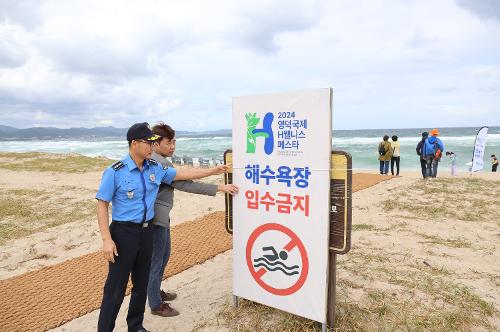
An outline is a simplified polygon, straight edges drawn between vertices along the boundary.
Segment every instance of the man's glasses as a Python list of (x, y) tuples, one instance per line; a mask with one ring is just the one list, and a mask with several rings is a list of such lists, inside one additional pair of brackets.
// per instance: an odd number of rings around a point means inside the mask
[(137, 139), (139, 140), (135, 140), (137, 141), (145, 143), (149, 145), (149, 146), (153, 146), (158, 144), (158, 142), (156, 141), (147, 141), (149, 140)]

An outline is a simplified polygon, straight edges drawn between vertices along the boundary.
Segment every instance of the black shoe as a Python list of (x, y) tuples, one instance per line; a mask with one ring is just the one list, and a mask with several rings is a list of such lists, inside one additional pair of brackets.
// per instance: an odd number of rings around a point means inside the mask
[[(146, 329), (143, 327), (139, 329), (134, 332), (150, 332), (150, 331)], [(129, 332), (131, 332), (130, 329)]]

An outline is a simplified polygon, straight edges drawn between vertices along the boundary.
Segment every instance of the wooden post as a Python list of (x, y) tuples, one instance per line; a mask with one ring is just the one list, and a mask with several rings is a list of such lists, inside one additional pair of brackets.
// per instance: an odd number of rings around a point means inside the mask
[(327, 315), (327, 324), (329, 328), (333, 329), (335, 326), (335, 318), (336, 296), (336, 253), (330, 250), (329, 255), (329, 271), (328, 292)]

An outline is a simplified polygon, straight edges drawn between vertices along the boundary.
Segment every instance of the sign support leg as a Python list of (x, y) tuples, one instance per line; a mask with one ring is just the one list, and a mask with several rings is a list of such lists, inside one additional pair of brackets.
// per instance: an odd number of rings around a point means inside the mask
[(334, 252), (330, 251), (329, 254), (329, 273), (328, 292), (327, 315), (327, 323), (329, 327), (333, 329), (335, 325), (335, 317), (336, 295), (336, 256), (337, 256)]
[(233, 307), (236, 308), (237, 308), (239, 303), (239, 299), (238, 296), (233, 295)]
[(326, 332), (327, 330), (327, 324), (326, 323), (322, 323), (322, 332)]

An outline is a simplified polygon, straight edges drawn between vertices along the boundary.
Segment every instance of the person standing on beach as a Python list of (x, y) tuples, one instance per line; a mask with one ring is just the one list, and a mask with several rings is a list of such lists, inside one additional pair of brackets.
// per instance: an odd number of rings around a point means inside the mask
[(492, 165), (492, 172), (497, 172), (497, 169), (499, 162), (496, 156), (497, 155), (492, 154), (491, 156), (492, 160), (491, 159)]
[[(147, 123), (136, 123), (127, 130), (127, 139), (129, 147), (129, 154), (123, 159), (113, 164), (105, 170), (96, 196), (97, 202), (97, 218), (103, 242), (103, 256), (109, 263), (108, 275), (105, 283), (97, 330), (101, 332), (108, 332), (114, 329), (116, 318), (124, 298), (126, 288), (130, 275), (133, 284), (127, 318), (128, 331), (134, 332), (147, 331), (143, 326), (143, 322), (152, 249), (152, 239), (153, 233), (150, 224), (154, 217), (154, 205), (161, 182), (169, 184), (176, 180), (190, 180), (223, 173), (228, 170), (224, 164), (213, 169), (189, 169), (177, 170), (171, 167), (163, 167), (155, 161), (150, 159), (153, 145), (159, 137), (153, 134)], [(109, 206), (112, 202), (112, 223), (109, 225)]]
[[(178, 295), (173, 292), (166, 292), (161, 289), (161, 284), (163, 277), (170, 255), (171, 250), (170, 229), (170, 220), (169, 213), (173, 207), (174, 199), (174, 189), (196, 194), (215, 196), (218, 191), (230, 194), (236, 194), (239, 189), (234, 185), (230, 184), (226, 185), (222, 184), (216, 185), (190, 181), (185, 180), (181, 181), (176, 180), (169, 184), (161, 184), (154, 208), (155, 214), (152, 227), (153, 237), (153, 245), (148, 287), (148, 301), (152, 314), (164, 317), (171, 317), (180, 314), (177, 310), (172, 308), (168, 302), (174, 300)], [(160, 123), (151, 128), (154, 134), (160, 137), (158, 144), (153, 147), (153, 152), (151, 158), (160, 164), (164, 167), (173, 167), (173, 164), (165, 157), (170, 157), (174, 154), (176, 145), (175, 132), (171, 127), (164, 123)]]
[(450, 163), (451, 175), (453, 176), (457, 176), (456, 156), (454, 152), (448, 152), (447, 150), (446, 154), (450, 159)]
[(388, 135), (384, 135), (383, 140), (383, 141), (379, 143), (379, 147), (378, 148), (379, 152), (380, 170), (380, 174), (385, 175), (389, 174), (388, 173), (389, 167), (389, 162), (391, 161), (392, 155), (392, 150)]
[(430, 134), (432, 134), (425, 141), (423, 148), (423, 154), (425, 157), (427, 166), (427, 177), (436, 178), (437, 175), (438, 165), (444, 151), (444, 145), (441, 140), (437, 136), (440, 134), (438, 129), (433, 129)]
[(392, 151), (391, 166), (391, 174), (394, 175), (394, 163), (396, 163), (396, 167), (397, 171), (396, 175), (399, 176), (400, 166), (400, 144), (398, 141), (398, 136), (394, 135), (391, 137), (392, 141), (390, 142)]
[(420, 161), (422, 176), (425, 180), (427, 177), (427, 163), (424, 155), (423, 154), (423, 146), (425, 142), (428, 137), (428, 132), (422, 132), (422, 137), (421, 141), (417, 144), (416, 148), (416, 152), (419, 157), (420, 157)]

